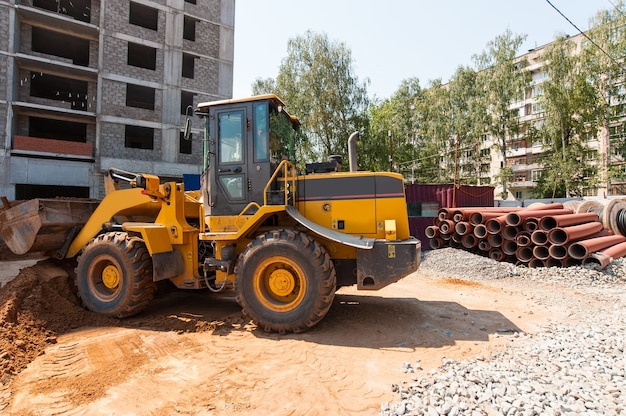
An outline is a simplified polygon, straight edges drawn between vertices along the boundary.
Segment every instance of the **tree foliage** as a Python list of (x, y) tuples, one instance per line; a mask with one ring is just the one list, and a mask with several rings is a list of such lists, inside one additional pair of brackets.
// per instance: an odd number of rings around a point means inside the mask
[(599, 156), (601, 169), (600, 180), (608, 189), (613, 181), (622, 182), (626, 180), (626, 137), (623, 119), (626, 114), (626, 91), (624, 87), (626, 68), (624, 61), (626, 48), (626, 4), (621, 0), (614, 3), (612, 10), (600, 10), (591, 21), (591, 27), (588, 33), (590, 41), (586, 41), (581, 55), (589, 69), (589, 79), (597, 90), (597, 101), (593, 104), (599, 112), (598, 120), (599, 138), (601, 151)]
[[(289, 41), (287, 56), (282, 60), (277, 78), (257, 79), (252, 89), (256, 94), (272, 92), (283, 98), (290, 113), (299, 117), (303, 123), (301, 141), (296, 148), (300, 161), (322, 160), (332, 154), (346, 154), (346, 140), (353, 131), (360, 131), (359, 165), (360, 169), (401, 171), (411, 181), (430, 183), (450, 182), (480, 184), (491, 164), (491, 156), (484, 139), (490, 136), (503, 163), (491, 184), (502, 184), (502, 197), (507, 198), (515, 167), (509, 163), (513, 144), (529, 140), (543, 145), (541, 160), (525, 159), (523, 165), (539, 164), (543, 171), (535, 194), (541, 197), (581, 196), (600, 182), (608, 183), (613, 179), (626, 179), (626, 127), (626, 85), (624, 60), (626, 53), (626, 7), (623, 0), (618, 0), (613, 9), (598, 12), (588, 33), (590, 40), (577, 45), (582, 49), (574, 52), (572, 39), (558, 38), (544, 49), (542, 70), (547, 76), (533, 80), (526, 61), (516, 56), (526, 36), (515, 34), (508, 30), (488, 43), (486, 49), (473, 57), (475, 67), (459, 67), (446, 85), (439, 79), (422, 88), (417, 78), (405, 79), (391, 97), (368, 102), (366, 81), (362, 82), (353, 74), (351, 53), (344, 43), (330, 41), (326, 35), (308, 32)], [(588, 147), (588, 143), (599, 138), (602, 160)], [(605, 169), (610, 164), (609, 157), (613, 160), (614, 170)]]
[(484, 93), (484, 88), (480, 83), (481, 79), (476, 71), (468, 67), (459, 67), (448, 85), (451, 111), (450, 124), (450, 130), (454, 136), (455, 156), (455, 178), (464, 177), (466, 183), (480, 184), (482, 163), (488, 162), (488, 157), (481, 152), (482, 138), (489, 122), (486, 97)]
[(371, 105), (369, 111), (370, 125), (369, 134), (363, 138), (359, 153), (359, 163), (362, 168), (378, 171), (410, 169), (411, 162), (415, 155), (414, 147), (415, 143), (415, 128), (414, 123), (415, 103), (422, 93), (418, 78), (410, 78), (402, 81), (400, 86), (391, 97)]
[(418, 167), (417, 172), (419, 181), (427, 183), (443, 183), (452, 181), (453, 171), (451, 163), (449, 140), (451, 136), (449, 121), (451, 112), (450, 105), (449, 92), (442, 84), (440, 79), (431, 82), (416, 103), (415, 121), (418, 133), (416, 146), (419, 156), (417, 157)]
[(568, 38), (564, 37), (555, 41), (542, 55), (548, 77), (540, 85), (544, 93), (537, 98), (545, 116), (537, 132), (543, 146), (543, 151), (540, 160), (543, 166), (543, 174), (535, 191), (537, 197), (559, 197), (584, 196), (587, 188), (597, 185), (595, 152), (587, 146), (589, 139), (595, 137), (598, 127), (598, 121), (602, 111), (595, 105), (589, 105), (598, 101), (598, 91), (590, 81), (591, 73), (582, 56), (572, 52), (576, 45)]
[(343, 43), (329, 40), (327, 35), (308, 31), (303, 35), (289, 40), (286, 57), (282, 60), (277, 79), (258, 79), (253, 86), (254, 93), (275, 93), (285, 101), (287, 110), (302, 121), (301, 133), (302, 141), (296, 150), (300, 161), (320, 161), (333, 154), (347, 155), (347, 139), (353, 131), (367, 131), (368, 119), (366, 112), (368, 104), (367, 81), (360, 82), (352, 67), (352, 57), (350, 49)]
[(474, 57), (479, 71), (479, 84), (483, 86), (490, 117), (488, 121), (487, 130), (491, 136), (498, 140), (498, 150), (503, 160), (503, 165), (499, 175), (499, 180), (503, 187), (502, 197), (506, 199), (508, 195), (508, 184), (511, 180), (511, 170), (507, 162), (507, 153), (509, 140), (519, 135), (522, 129), (518, 119), (519, 113), (510, 110), (511, 104), (523, 96), (525, 89), (530, 85), (530, 74), (522, 69), (526, 66), (526, 62), (516, 62), (515, 57), (526, 36), (513, 34), (509, 29), (504, 33), (488, 43), (486, 51)]

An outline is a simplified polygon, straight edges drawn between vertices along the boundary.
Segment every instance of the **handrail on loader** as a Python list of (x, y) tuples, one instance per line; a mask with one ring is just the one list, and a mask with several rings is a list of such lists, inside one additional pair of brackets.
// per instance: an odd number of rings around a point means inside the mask
[[(274, 173), (268, 182), (264, 189), (264, 205), (268, 205), (267, 197), (269, 188), (274, 181), (277, 177), (281, 170), (284, 170), (283, 175), (285, 179), (284, 196), (284, 205), (289, 205), (289, 198), (290, 188), (292, 188), (295, 194), (296, 188), (295, 184), (296, 180), (296, 174), (289, 175), (290, 172), (295, 172), (296, 170), (295, 165), (287, 160), (282, 160), (276, 169)], [(291, 184), (289, 184), (289, 180), (291, 180)]]

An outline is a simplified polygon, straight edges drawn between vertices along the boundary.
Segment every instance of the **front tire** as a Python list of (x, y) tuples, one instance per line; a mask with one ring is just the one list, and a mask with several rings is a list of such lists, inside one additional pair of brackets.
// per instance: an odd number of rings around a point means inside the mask
[(243, 309), (243, 313), (257, 323), (262, 329), (281, 333), (292, 332), (302, 332), (314, 326), (326, 315), (332, 304), (336, 288), (336, 273), (327, 251), (318, 243), (303, 233), (287, 229), (279, 229), (261, 235), (251, 242), (240, 256), (235, 267), (237, 301)]
[(78, 260), (76, 271), (76, 285), (81, 299), (85, 307), (92, 311), (109, 317), (122, 318), (137, 314), (152, 300), (156, 286), (152, 279), (152, 260), (143, 241), (137, 237), (132, 237), (124, 232), (113, 232), (99, 235), (87, 244)]

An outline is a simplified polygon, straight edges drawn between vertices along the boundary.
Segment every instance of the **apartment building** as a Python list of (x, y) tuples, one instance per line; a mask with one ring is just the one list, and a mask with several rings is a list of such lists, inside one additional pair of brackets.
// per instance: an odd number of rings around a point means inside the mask
[(156, 174), (165, 179), (181, 180), (185, 174), (199, 174), (202, 166), (202, 121), (195, 118), (192, 125), (192, 141), (185, 140), (182, 135), (186, 109), (200, 102), (231, 98), (233, 81), (234, 28), (235, 0), (0, 0), (0, 96), (0, 194), (12, 199), (65, 196), (101, 198), (104, 194), (102, 174), (111, 167), (128, 171)]
[[(602, 184), (597, 188), (587, 190), (587, 196), (599, 196), (622, 195), (626, 193), (626, 180), (614, 175), (608, 175), (609, 170), (625, 172), (622, 176), (626, 178), (626, 164), (623, 145), (626, 135), (624, 127), (626, 118), (626, 106), (617, 101), (613, 101), (613, 120), (607, 136), (600, 132), (587, 143), (588, 147), (596, 151), (599, 157), (598, 170)], [(534, 142), (527, 137), (526, 132), (522, 131), (520, 135), (507, 139), (507, 166), (511, 168), (513, 176), (507, 187), (508, 195), (506, 199), (529, 199), (533, 197), (533, 190), (542, 174), (543, 167), (538, 160), (543, 150), (540, 142)], [(530, 50), (515, 59), (519, 62), (526, 61), (525, 68), (530, 74), (531, 84), (509, 108), (517, 114), (520, 124), (529, 124), (538, 123), (546, 117), (538, 99), (543, 93), (543, 83), (547, 78), (545, 64), (542, 60), (542, 55), (552, 44), (547, 44)], [(483, 185), (493, 183), (504, 164), (504, 160), (497, 147), (497, 139), (485, 134), (480, 144), (481, 156), (486, 156), (480, 168), (479, 183)], [(475, 164), (470, 163), (475, 157), (473, 149), (459, 155), (459, 164), (462, 168), (465, 163), (473, 169)], [(569, 37), (575, 46), (571, 53), (580, 53), (585, 37), (580, 35)], [(495, 187), (495, 195), (499, 198), (504, 188), (500, 185)], [(477, 177), (476, 172), (462, 170), (463, 175)]]

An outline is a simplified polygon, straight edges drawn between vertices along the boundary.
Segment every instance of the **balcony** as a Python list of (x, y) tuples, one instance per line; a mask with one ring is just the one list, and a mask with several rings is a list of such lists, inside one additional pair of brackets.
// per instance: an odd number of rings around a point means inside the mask
[(535, 182), (531, 181), (515, 181), (517, 182), (513, 182), (509, 183), (509, 188), (512, 189), (523, 189), (534, 188), (537, 186)]
[[(35, 7), (26, 5), (16, 5), (16, 9), (21, 22), (34, 26), (48, 28), (55, 31), (79, 37), (93, 41), (98, 41), (99, 37), (99, 29), (97, 25), (83, 21), (76, 20), (74, 17)], [(95, 16), (97, 20), (97, 14)]]

